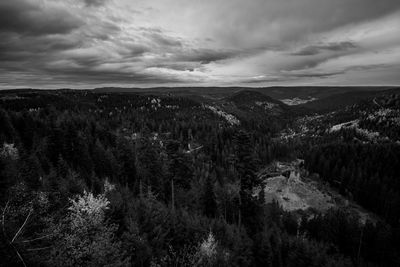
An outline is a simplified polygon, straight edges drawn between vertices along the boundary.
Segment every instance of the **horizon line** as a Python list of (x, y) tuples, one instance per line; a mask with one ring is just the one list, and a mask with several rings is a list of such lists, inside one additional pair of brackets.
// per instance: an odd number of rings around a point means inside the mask
[(275, 86), (258, 86), (260, 87), (254, 86), (162, 86), (140, 87), (134, 87), (112, 86), (107, 86), (87, 88), (60, 87), (58, 88), (52, 87), (54, 88), (35, 88), (27, 87), (5, 88), (0, 88), (0, 91), (17, 90), (86, 90), (109, 89), (134, 89), (138, 90), (161, 89), (172, 89), (209, 88), (209, 89), (214, 88), (228, 89), (229, 88), (238, 88), (257, 89), (280, 88), (330, 88), (337, 87), (358, 88), (362, 87), (369, 88), (386, 87), (384, 88), (395, 87), (400, 87), (400, 85), (297, 85), (277, 85)]

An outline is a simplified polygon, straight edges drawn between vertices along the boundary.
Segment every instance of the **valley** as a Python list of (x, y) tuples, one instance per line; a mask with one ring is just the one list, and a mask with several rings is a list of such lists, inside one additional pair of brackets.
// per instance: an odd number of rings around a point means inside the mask
[[(272, 258), (279, 259), (281, 253), (295, 253), (292, 258), (285, 258), (286, 264), (299, 261), (298, 250), (307, 250), (310, 262), (321, 256), (323, 262), (333, 262), (333, 266), (357, 266), (359, 259), (371, 266), (395, 266), (399, 259), (396, 250), (400, 245), (397, 238), (400, 219), (400, 184), (398, 178), (400, 162), (400, 92), (398, 88), (239, 88), (174, 88), (124, 89), (106, 88), (91, 90), (22, 90), (0, 91), (0, 158), (1, 190), (0, 199), (4, 216), (4, 234), (15, 233), (22, 224), (26, 230), (17, 238), (20, 243), (15, 248), (34, 264), (55, 260), (45, 251), (35, 254), (37, 248), (48, 247), (54, 253), (65, 251), (61, 240), (71, 239), (89, 242), (90, 238), (107, 238), (101, 246), (110, 250), (120, 259), (128, 258), (135, 263), (167, 265), (179, 261), (194, 263), (206, 257), (198, 252), (207, 242), (216, 243), (219, 266), (242, 266), (241, 259), (246, 258), (249, 263), (257, 259), (253, 253), (270, 253)], [(73, 224), (84, 222), (91, 234), (70, 231)], [(11, 251), (7, 259), (12, 262), (19, 261), (8, 242), (2, 244), (2, 249)], [(80, 205), (97, 216), (95, 221), (80, 212)], [(39, 237), (37, 244), (24, 242)], [(379, 259), (381, 251), (391, 256)], [(378, 243), (381, 249), (369, 251)], [(261, 250), (262, 245), (275, 250)], [(104, 237), (102, 230), (110, 234)]]

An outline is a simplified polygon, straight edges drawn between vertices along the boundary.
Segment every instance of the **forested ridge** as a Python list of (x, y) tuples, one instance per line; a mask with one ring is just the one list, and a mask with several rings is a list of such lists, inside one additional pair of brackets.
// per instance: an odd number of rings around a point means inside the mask
[[(298, 109), (291, 109), (278, 101), (252, 93), (244, 92), (217, 100), (162, 94), (102, 93), (66, 90), (48, 91), (23, 90), (0, 93), (0, 149), (1, 265), (8, 266), (260, 266), (400, 266), (400, 219), (399, 144), (394, 141), (366, 142), (354, 128), (313, 137), (308, 133), (290, 140), (279, 138), (286, 129), (299, 122)], [(298, 157), (305, 158), (305, 169), (338, 190), (345, 196), (378, 216), (378, 220), (365, 222), (338, 207), (324, 212), (286, 212), (276, 201), (265, 203), (263, 187), (265, 181), (256, 173), (275, 160), (292, 160)], [(377, 131), (374, 117), (367, 117), (376, 110), (368, 110), (369, 114), (358, 115), (360, 127)], [(348, 109), (333, 115), (321, 125), (330, 127), (335, 119), (356, 116)], [(379, 128), (391, 138), (396, 138), (394, 119)], [(396, 112), (398, 103), (394, 101), (382, 103)]]

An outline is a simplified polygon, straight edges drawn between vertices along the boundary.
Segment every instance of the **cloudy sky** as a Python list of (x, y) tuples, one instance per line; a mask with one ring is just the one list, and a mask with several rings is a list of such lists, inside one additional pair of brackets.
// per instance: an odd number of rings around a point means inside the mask
[(0, 88), (32, 87), (39, 88), (89, 88), (107, 86), (202, 86), (216, 85), (222, 86), (321, 85), (400, 85), (400, 0), (180, 0), (0, 0)]

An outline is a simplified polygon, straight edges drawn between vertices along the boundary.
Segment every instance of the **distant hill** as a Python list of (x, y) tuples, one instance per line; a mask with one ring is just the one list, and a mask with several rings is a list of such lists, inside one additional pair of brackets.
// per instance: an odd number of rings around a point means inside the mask
[(309, 97), (324, 98), (329, 96), (348, 92), (371, 91), (380, 91), (392, 88), (383, 86), (379, 87), (373, 86), (370, 87), (366, 86), (306, 86), (281, 87), (275, 86), (277, 87), (164, 87), (142, 88), (120, 88), (112, 87), (98, 88), (94, 89), (94, 92), (101, 93), (120, 92), (118, 93), (167, 93), (180, 95), (181, 94), (196, 94), (213, 96), (218, 97), (224, 97), (240, 91), (256, 91), (276, 99), (295, 98), (293, 97), (305, 98)]
[(385, 90), (377, 90), (353, 91), (331, 95), (314, 101), (308, 102), (304, 104), (298, 105), (298, 107), (309, 109), (313, 111), (324, 112), (328, 112), (344, 108), (344, 107), (359, 103), (365, 100), (370, 100), (376, 97), (378, 97), (384, 94), (389, 94), (400, 91), (398, 88), (391, 88), (389, 89), (385, 88)]
[[(259, 111), (265, 112), (270, 111), (274, 114), (289, 110), (297, 114), (306, 114), (312, 112), (328, 112), (343, 108), (347, 106), (355, 104), (363, 100), (372, 99), (382, 93), (390, 93), (400, 89), (395, 87), (341, 86), (304, 86), (282, 87), (277, 86), (273, 87), (164, 87), (142, 88), (126, 88), (110, 87), (98, 88), (91, 90), (82, 90), (88, 92), (90, 91), (96, 94), (102, 94), (117, 93), (121, 94), (128, 93), (163, 96), (184, 97), (201, 103), (210, 104), (224, 104), (229, 106), (226, 102), (231, 102), (235, 104), (234, 110), (238, 108), (244, 111), (251, 109), (253, 113)], [(21, 89), (17, 90), (6, 90), (0, 91), (0, 95), (26, 94), (33, 94), (37, 92), (46, 92), (51, 95), (58, 94), (58, 92), (72, 93), (76, 91), (71, 89), (48, 90), (26, 89)], [(275, 105), (274, 109), (270, 110), (268, 108), (273, 106), (266, 104), (270, 103)], [(283, 104), (282, 101), (290, 105)]]
[(348, 92), (334, 95), (299, 105), (299, 107), (302, 107), (321, 112), (327, 112), (337, 110), (356, 103), (369, 98), (379, 95), (380, 92), (374, 91), (362, 91), (358, 92)]
[(332, 96), (337, 94), (341, 94), (349, 92), (355, 92), (353, 93), (368, 91), (384, 91), (393, 87), (384, 87), (370, 86), (372, 87), (364, 86), (297, 86), (292, 87), (274, 87), (260, 88), (254, 89), (273, 98), (281, 100), (284, 99), (296, 98), (306, 99), (310, 97), (320, 99)]
[(269, 96), (257, 91), (248, 90), (245, 90), (238, 92), (226, 98), (227, 101), (231, 101), (238, 105), (253, 105), (260, 102), (266, 102), (278, 105), (281, 107), (285, 106), (287, 106), (280, 101), (279, 101)]

